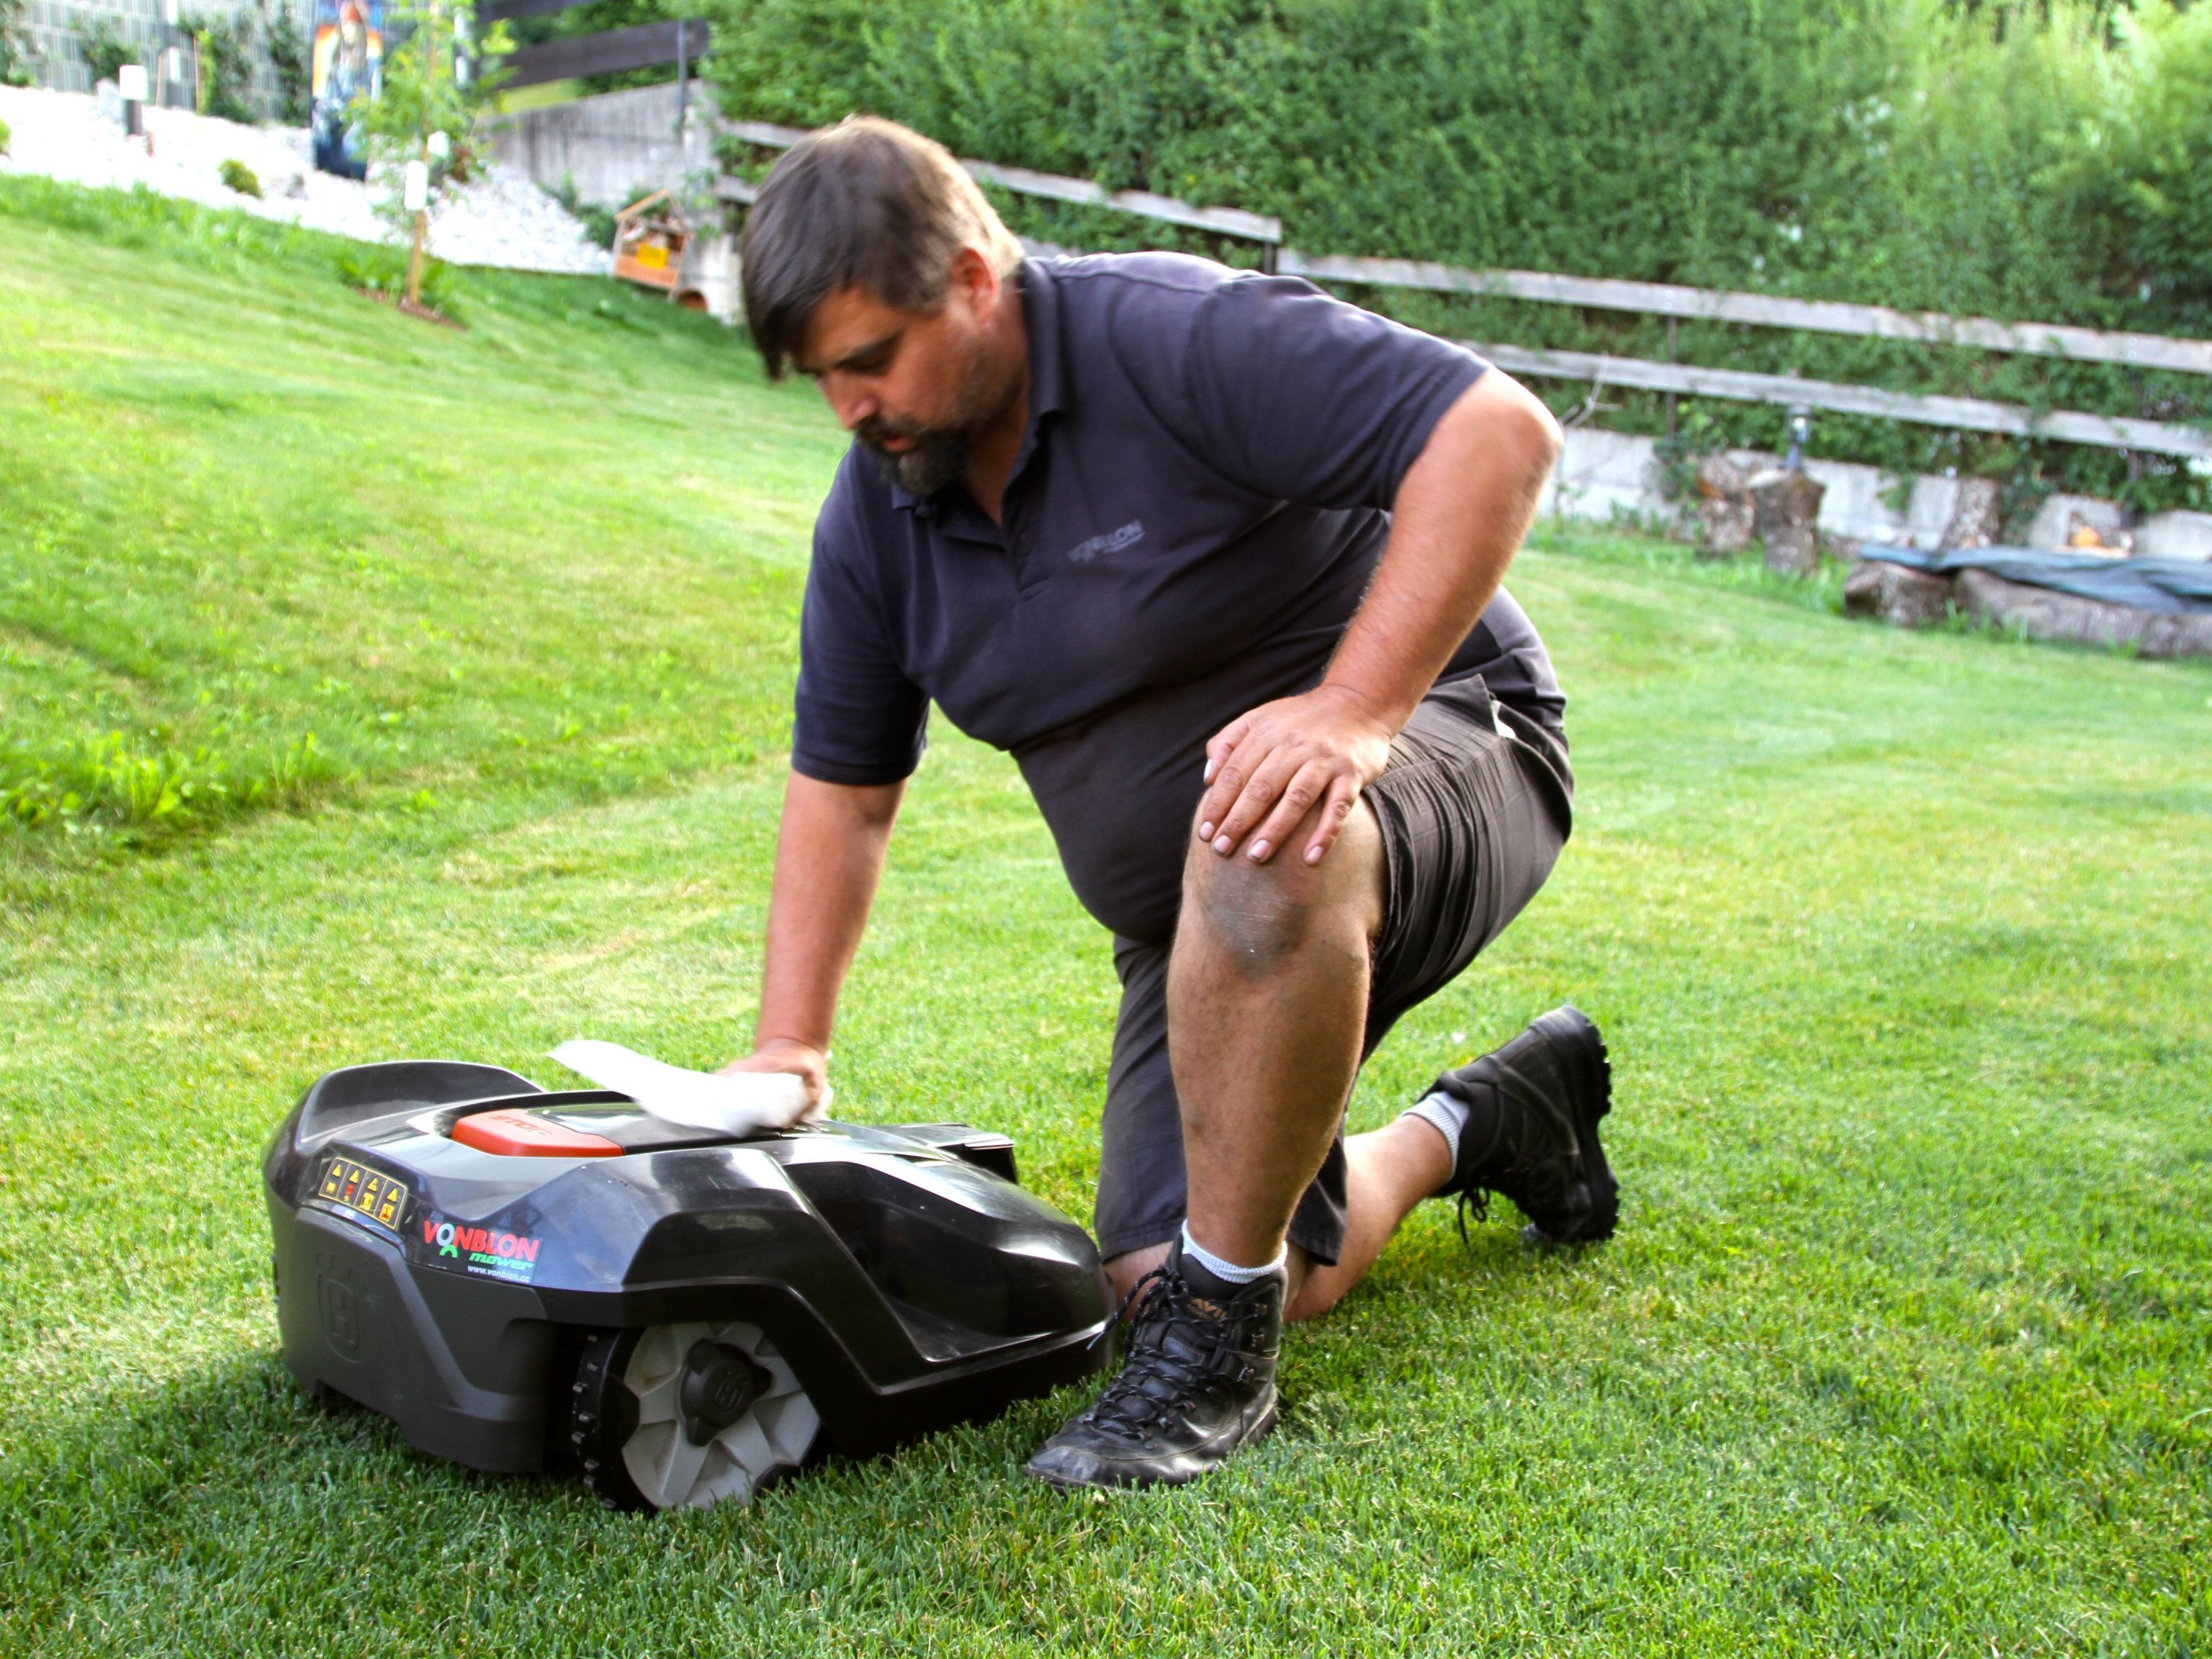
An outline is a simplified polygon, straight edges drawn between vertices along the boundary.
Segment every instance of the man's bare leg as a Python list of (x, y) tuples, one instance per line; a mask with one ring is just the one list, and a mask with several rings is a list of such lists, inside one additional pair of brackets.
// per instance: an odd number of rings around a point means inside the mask
[[(1399, 1117), (1380, 1129), (1347, 1139), (1347, 1212), (1346, 1237), (1337, 1264), (1314, 1267), (1295, 1247), (1289, 1251), (1290, 1294), (1285, 1316), (1293, 1321), (1311, 1318), (1328, 1310), (1364, 1276), (1405, 1218), (1417, 1204), (1437, 1191), (1451, 1174), (1451, 1162), (1443, 1136), (1419, 1118)], [(1139, 1279), (1165, 1259), (1170, 1245), (1164, 1243), (1115, 1256), (1105, 1264), (1119, 1296), (1125, 1297)]]
[(1259, 1266), (1275, 1259), (1297, 1201), (1324, 1159), (1360, 1063), (1371, 949), (1382, 921), (1383, 871), (1380, 832), (1369, 808), (1355, 808), (1329, 858), (1315, 866), (1287, 856), (1265, 865), (1194, 844), (1188, 858), (1181, 914), (1168, 973), (1168, 1048), (1182, 1114), (1191, 1237), (1211, 1255), (1240, 1266)]

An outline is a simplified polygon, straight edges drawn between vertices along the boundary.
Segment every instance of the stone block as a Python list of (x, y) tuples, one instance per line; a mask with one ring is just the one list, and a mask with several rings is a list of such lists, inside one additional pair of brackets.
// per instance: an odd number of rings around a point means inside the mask
[(2135, 532), (2135, 554), (2139, 556), (2202, 560), (2212, 560), (2212, 513), (2175, 510), (2153, 515), (2139, 524)]
[(1953, 581), (1948, 577), (1931, 574), (1875, 558), (1856, 565), (1846, 580), (1842, 593), (1846, 615), (1880, 621), (1899, 628), (1919, 628), (1944, 619), (1953, 601)]
[[(2100, 498), (2054, 493), (2045, 500), (2031, 523), (2026, 538), (2026, 546), (2048, 550), (2124, 551), (2124, 514), (2118, 503)], [(2086, 530), (2094, 539), (2085, 544), (2081, 538)]]

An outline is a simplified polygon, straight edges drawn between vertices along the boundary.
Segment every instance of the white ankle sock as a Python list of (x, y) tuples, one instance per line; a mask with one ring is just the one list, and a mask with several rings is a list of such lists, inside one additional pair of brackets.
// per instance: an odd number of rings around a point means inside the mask
[(1181, 1248), (1184, 1257), (1193, 1260), (1218, 1279), (1231, 1284), (1250, 1283), (1283, 1269), (1286, 1261), (1286, 1249), (1279, 1249), (1272, 1261), (1259, 1267), (1249, 1267), (1231, 1263), (1207, 1251), (1195, 1242), (1186, 1221), (1181, 1231)]
[(1445, 1092), (1437, 1091), (1425, 1097), (1401, 1115), (1418, 1117), (1435, 1128), (1445, 1139), (1455, 1169), (1457, 1164), (1461, 1137), (1469, 1118), (1471, 1108)]

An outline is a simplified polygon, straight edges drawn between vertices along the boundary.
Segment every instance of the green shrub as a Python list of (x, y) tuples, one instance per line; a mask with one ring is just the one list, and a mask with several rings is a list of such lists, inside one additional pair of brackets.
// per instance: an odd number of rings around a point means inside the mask
[(0, 120), (0, 156), (9, 154), (12, 137), (11, 130), (4, 120)]
[[(369, 294), (394, 298), (404, 295), (410, 255), (408, 248), (374, 244), (354, 244), (338, 253), (335, 265), (340, 279), (348, 286)], [(443, 261), (426, 256), (422, 271), (420, 295), (422, 306), (449, 316), (453, 315), (463, 283), (459, 270)]]
[(265, 0), (263, 23), (265, 52), (278, 92), (276, 119), (290, 125), (305, 125), (310, 116), (310, 47), (295, 9), (284, 0)]
[(27, 8), (27, 0), (0, 0), (0, 86), (21, 86), (30, 84), (32, 53), (24, 21)]
[(94, 17), (84, 25), (79, 38), (79, 51), (94, 82), (116, 80), (120, 67), (140, 60), (141, 49), (128, 40), (117, 21), (108, 17)]
[[(862, 108), (909, 122), (964, 154), (1279, 215), (1298, 248), (1561, 271), (2165, 333), (2212, 331), (2203, 295), (2212, 275), (2212, 5), (2141, 0), (2132, 14), (2077, 0), (1979, 7), (1921, 0), (1610, 0), (1601, 7), (1537, 0), (714, 0), (716, 81), (729, 114), (813, 125)], [(2202, 379), (1863, 340), (1683, 324), (1676, 332), (1683, 361), (2165, 420), (2212, 419), (2212, 389)], [(2139, 507), (2211, 502), (2205, 482), (2163, 459), (1823, 415), (1812, 452), (1911, 471), (1950, 467), (2124, 495)], [(1352, 297), (1451, 336), (1655, 359), (1667, 355), (1662, 320), (1497, 301), (1372, 290)], [(1176, 246), (1249, 260), (1251, 252), (1124, 216), (994, 194), (1018, 231), (1082, 246)], [(1729, 444), (1779, 445), (1782, 410), (1716, 404), (1709, 414)], [(1607, 390), (1607, 424), (1647, 433), (1665, 429), (1658, 397)], [(738, 151), (729, 161), (755, 173), (767, 158)], [(1554, 385), (1562, 408), (1588, 388)]]
[(197, 107), (200, 113), (244, 123), (255, 118), (248, 101), (253, 64), (252, 57), (257, 23), (252, 15), (243, 13), (230, 16), (184, 15), (181, 24), (192, 37), (200, 60), (197, 84)]
[[(567, 174), (549, 193), (584, 227), (588, 239), (599, 247), (611, 249), (617, 229), (617, 210), (597, 204), (582, 202), (573, 174)], [(635, 201), (651, 191), (635, 189), (629, 199)]]
[(2103, 183), (2111, 192), (2118, 217), (2130, 228), (2130, 260), (2122, 279), (2134, 281), (2164, 308), (2192, 319), (2194, 332), (2212, 333), (2212, 8), (2200, 3), (2182, 13), (2160, 6), (2125, 14), (2118, 21), (2129, 67)]
[(242, 162), (234, 159), (222, 161), (218, 167), (221, 179), (226, 188), (238, 194), (259, 198), (263, 192), (258, 177), (251, 168)]

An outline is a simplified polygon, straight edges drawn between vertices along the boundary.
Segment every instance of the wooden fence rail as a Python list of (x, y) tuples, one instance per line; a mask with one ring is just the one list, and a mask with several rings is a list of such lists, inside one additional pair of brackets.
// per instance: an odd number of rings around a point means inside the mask
[(1486, 295), (1662, 316), (1919, 343), (2212, 375), (2212, 342), (2038, 323), (2009, 324), (1990, 319), (1902, 312), (1883, 307), (1654, 283), (1506, 270), (1470, 270), (1422, 262), (1308, 254), (1285, 248), (1280, 269), (1318, 281)]
[(1468, 342), (1469, 347), (1510, 373), (1825, 411), (1863, 415), (1954, 429), (1982, 431), (2188, 458), (2212, 457), (2212, 431), (2175, 423), (2065, 411), (2039, 414), (2017, 406), (1968, 398), (1901, 393), (1865, 386), (1598, 355)]
[(520, 48), (502, 60), (509, 70), (507, 87), (519, 88), (590, 75), (654, 66), (672, 62), (682, 65), (710, 49), (710, 24), (697, 19), (669, 19), (625, 28), (562, 39)]

